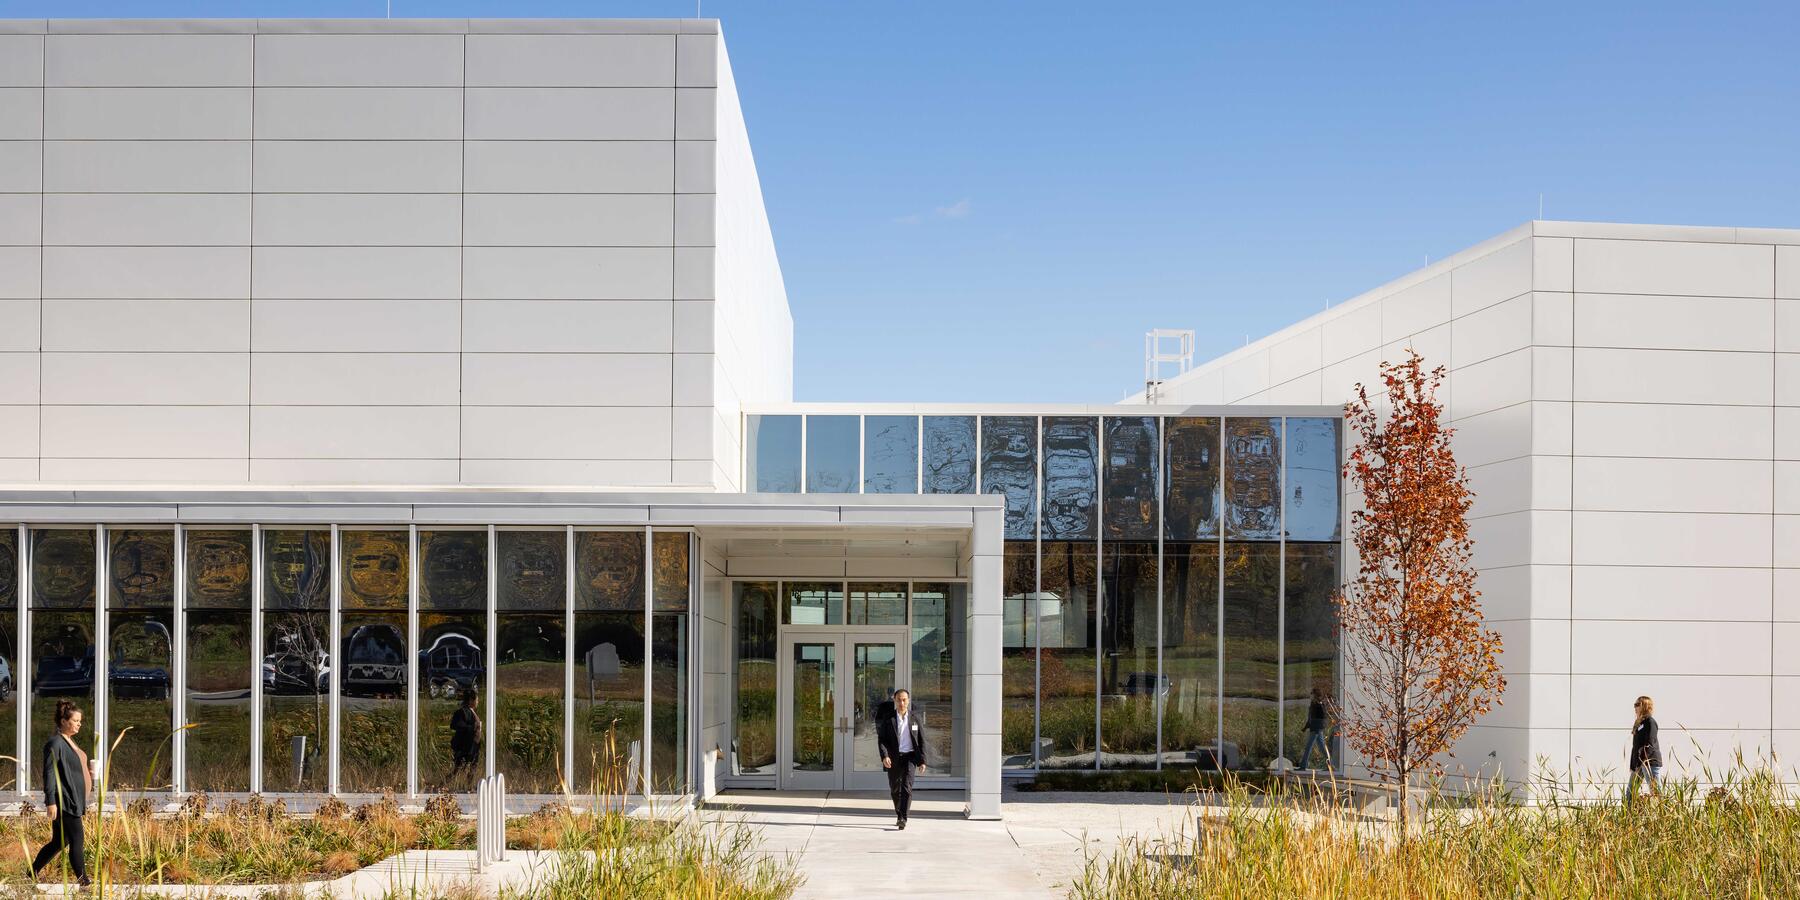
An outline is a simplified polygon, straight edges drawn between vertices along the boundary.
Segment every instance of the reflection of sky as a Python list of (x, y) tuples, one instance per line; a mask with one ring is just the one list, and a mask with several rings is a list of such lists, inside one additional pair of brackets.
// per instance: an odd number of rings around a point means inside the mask
[(865, 437), (864, 490), (869, 493), (893, 494), (917, 492), (918, 469), (918, 420), (912, 416), (868, 416), (864, 422)]
[(780, 493), (798, 493), (800, 489), (800, 417), (796, 415), (776, 416), (753, 416), (747, 422), (748, 471), (752, 489), (757, 492)]
[(1288, 422), (1285, 522), (1289, 541), (1333, 541), (1339, 538), (1338, 452), (1337, 420), (1323, 418), (1290, 418)]
[(807, 493), (857, 493), (859, 443), (858, 416), (808, 416), (806, 423), (806, 488)]

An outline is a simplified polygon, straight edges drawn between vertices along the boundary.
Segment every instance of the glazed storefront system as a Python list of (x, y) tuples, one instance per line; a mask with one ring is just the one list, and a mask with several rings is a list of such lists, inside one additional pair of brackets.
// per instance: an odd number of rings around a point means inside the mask
[[(69, 698), (87, 710), (86, 745), (105, 763), (111, 790), (295, 793), (428, 793), (469, 790), (480, 776), (504, 770), (514, 794), (690, 793), (690, 674), (696, 538), (690, 529), (637, 527), (269, 524), (149, 525), (121, 522), (86, 526), (25, 524), (0, 528), (0, 753), (25, 761), (0, 760), (0, 779), (23, 791), (35, 786), (29, 762), (48, 734), (57, 700)], [(458, 753), (450, 723), (457, 709), (472, 697), (484, 728), (477, 751)]]

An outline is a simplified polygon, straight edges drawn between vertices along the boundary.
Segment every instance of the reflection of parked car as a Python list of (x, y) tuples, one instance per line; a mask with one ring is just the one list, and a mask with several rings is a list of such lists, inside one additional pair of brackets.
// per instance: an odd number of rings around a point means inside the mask
[(420, 652), (421, 677), (431, 698), (454, 698), (464, 690), (474, 687), (481, 683), (485, 674), (485, 664), (482, 650), (469, 636), (459, 633), (449, 633), (439, 636), (430, 647)]
[(329, 659), (322, 648), (314, 648), (311, 654), (295, 647), (292, 641), (281, 641), (274, 651), (265, 656), (262, 665), (262, 679), (264, 692), (272, 694), (323, 694), (328, 692), (330, 675)]
[(5, 656), (0, 655), (0, 703), (10, 698), (13, 690), (13, 678), (10, 663)]
[(384, 695), (402, 695), (406, 684), (405, 639), (398, 627), (385, 624), (368, 624), (355, 627), (345, 640), (343, 691), (345, 695), (375, 696)]
[(112, 632), (108, 680), (113, 691), (120, 696), (138, 696), (156, 699), (168, 699), (171, 689), (169, 663), (172, 658), (172, 638), (166, 625), (154, 620), (140, 620), (122, 625)]
[(32, 683), (33, 694), (40, 696), (89, 694), (94, 688), (95, 664), (93, 638), (84, 626), (65, 622), (59, 626), (54, 634), (36, 642), (34, 652), (35, 665)]
[(1168, 676), (1148, 672), (1139, 671), (1129, 673), (1123, 686), (1123, 692), (1126, 697), (1152, 695), (1161, 698), (1169, 695), (1171, 682)]

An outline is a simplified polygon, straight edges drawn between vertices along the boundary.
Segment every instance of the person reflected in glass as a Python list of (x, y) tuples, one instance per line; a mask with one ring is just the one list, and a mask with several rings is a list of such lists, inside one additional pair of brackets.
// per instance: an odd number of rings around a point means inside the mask
[(1628, 757), (1628, 763), (1631, 773), (1624, 802), (1627, 807), (1631, 806), (1637, 795), (1640, 783), (1647, 784), (1650, 795), (1654, 797), (1659, 795), (1659, 786), (1663, 771), (1663, 760), (1661, 755), (1657, 722), (1653, 716), (1654, 702), (1650, 696), (1639, 696), (1634, 703), (1634, 723), (1632, 727), (1632, 742)]
[(1330, 763), (1329, 749), (1325, 739), (1325, 735), (1328, 724), (1323, 692), (1317, 688), (1313, 688), (1304, 727), (1306, 737), (1298, 768), (1307, 769), (1311, 754), (1317, 747), (1328, 768)]
[(82, 886), (90, 884), (85, 868), (83, 823), (82, 818), (93, 785), (87, 754), (73, 741), (83, 725), (83, 713), (70, 700), (58, 700), (55, 712), (55, 730), (42, 749), (45, 810), (52, 823), (52, 838), (38, 853), (33, 864), (34, 877), (62, 851), (67, 850), (69, 868)]
[(473, 779), (478, 770), (476, 762), (481, 747), (482, 723), (477, 711), (479, 696), (478, 691), (471, 687), (463, 692), (461, 705), (453, 714), (450, 722), (453, 763), (450, 775), (451, 784), (460, 785), (465, 772)]
[(910, 705), (910, 694), (905, 688), (895, 692), (893, 702), (881, 707), (877, 724), (877, 740), (883, 767), (886, 771), (897, 819), (898, 830), (905, 830), (908, 819), (915, 774), (926, 770), (925, 735), (921, 717)]

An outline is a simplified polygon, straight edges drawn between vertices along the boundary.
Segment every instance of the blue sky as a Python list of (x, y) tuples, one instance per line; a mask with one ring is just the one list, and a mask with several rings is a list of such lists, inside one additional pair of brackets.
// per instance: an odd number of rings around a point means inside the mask
[[(701, 14), (723, 19), (796, 322), (796, 399), (1112, 402), (1140, 385), (1143, 331), (1154, 326), (1196, 328), (1201, 361), (1535, 216), (1541, 193), (1547, 218), (1800, 227), (1800, 4), (1129, 4), (702, 0)], [(0, 16), (380, 16), (381, 0), (0, 2)], [(694, 2), (395, 2), (394, 16), (693, 16)]]

